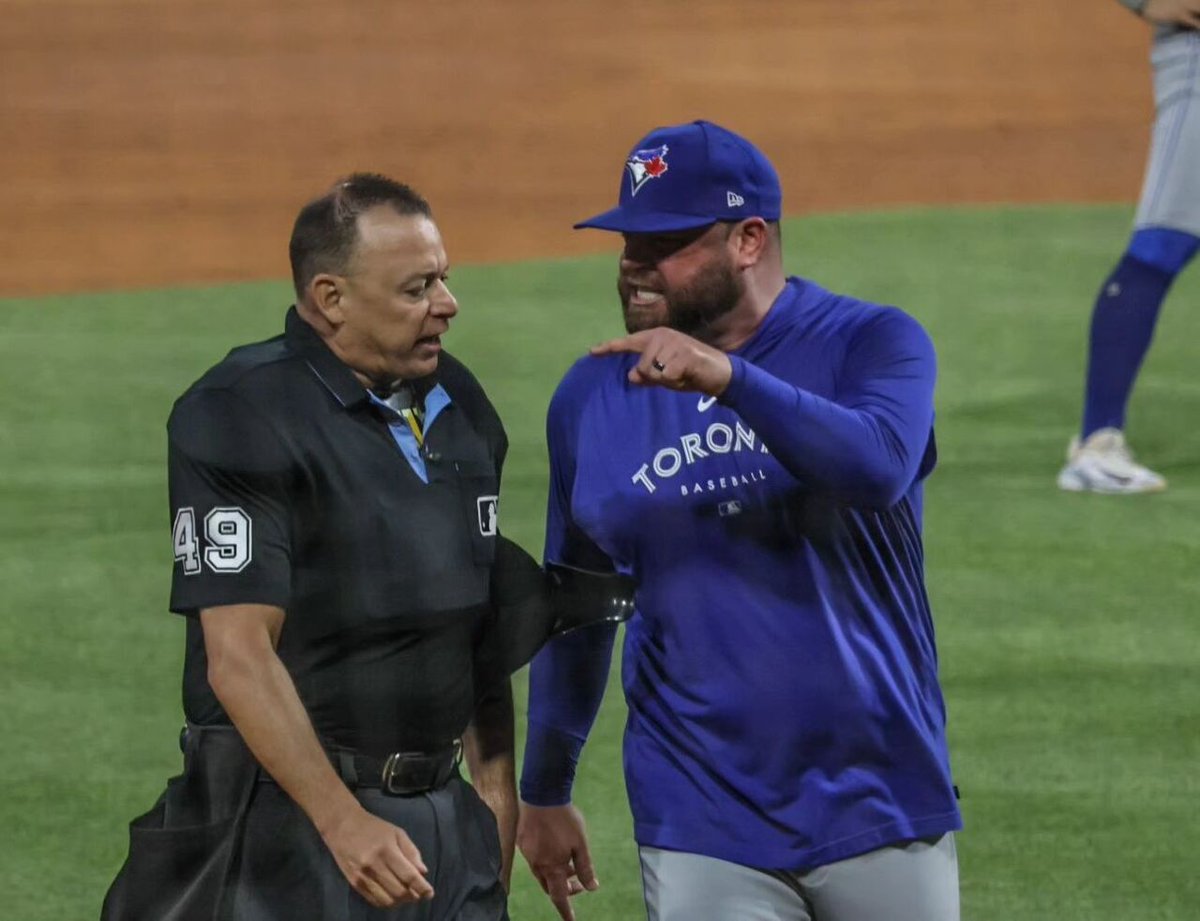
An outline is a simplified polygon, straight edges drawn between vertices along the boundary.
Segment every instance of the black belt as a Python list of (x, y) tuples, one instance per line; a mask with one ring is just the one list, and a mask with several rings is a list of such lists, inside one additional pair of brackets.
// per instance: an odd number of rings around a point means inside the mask
[(402, 796), (419, 794), (440, 788), (456, 775), (462, 759), (462, 745), (459, 739), (450, 745), (435, 752), (395, 752), (382, 758), (344, 749), (330, 749), (328, 753), (341, 778), (351, 789), (360, 788), (378, 789), (389, 795)]
[[(351, 789), (360, 788), (379, 789), (386, 794), (400, 796), (413, 795), (441, 788), (456, 774), (462, 759), (462, 742), (456, 738), (453, 743), (433, 752), (396, 752), (381, 758), (342, 748), (326, 746), (326, 752), (339, 776)], [(198, 743), (201, 734), (206, 741), (203, 746), (207, 757), (232, 756), (249, 757), (249, 753), (234, 727), (227, 725), (205, 727), (185, 726), (180, 737), (180, 748), (186, 751), (189, 734), (196, 733)], [(259, 781), (275, 782), (265, 770), (259, 773)]]

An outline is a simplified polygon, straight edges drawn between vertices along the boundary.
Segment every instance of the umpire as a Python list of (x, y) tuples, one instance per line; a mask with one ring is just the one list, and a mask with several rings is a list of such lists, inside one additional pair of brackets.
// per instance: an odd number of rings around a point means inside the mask
[[(150, 812), (131, 823), (130, 855), (104, 901), (105, 921), (212, 919), (504, 919), (516, 817), (510, 675), (545, 637), (550, 621), (540, 569), (497, 528), (499, 482), (508, 441), (497, 414), (472, 373), (443, 350), (441, 340), (458, 308), (447, 285), (448, 259), (428, 204), (410, 188), (375, 174), (354, 174), (302, 209), (291, 234), (290, 255), (297, 300), (282, 336), (233, 350), (177, 400), (168, 425), (174, 563), (171, 610), (186, 616), (184, 768)], [(475, 788), (458, 774), (464, 754)], [(603, 616), (625, 603), (609, 598)]]

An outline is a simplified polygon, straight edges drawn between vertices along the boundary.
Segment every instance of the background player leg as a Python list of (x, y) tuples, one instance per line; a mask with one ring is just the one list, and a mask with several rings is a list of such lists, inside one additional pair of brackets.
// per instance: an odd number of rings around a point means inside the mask
[(1200, 246), (1200, 33), (1182, 33), (1157, 41), (1152, 54), (1156, 108), (1153, 136), (1135, 224), (1137, 229), (1124, 256), (1101, 287), (1092, 315), (1084, 412), (1081, 433), (1068, 448), (1068, 462), (1059, 475), (1058, 485), (1065, 490), (1110, 493), (1152, 492), (1165, 488), (1166, 482), (1159, 474), (1133, 461), (1123, 434), (1126, 406), (1144, 358), (1150, 346), (1161, 306), (1175, 278)]

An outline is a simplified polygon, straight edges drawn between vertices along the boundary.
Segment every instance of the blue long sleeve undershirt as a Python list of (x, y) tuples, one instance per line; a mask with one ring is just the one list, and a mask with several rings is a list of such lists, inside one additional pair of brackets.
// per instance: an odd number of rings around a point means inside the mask
[[(529, 709), (525, 763), (521, 778), (521, 797), (527, 803), (540, 806), (562, 805), (570, 801), (578, 759), (601, 705), (609, 671), (617, 629), (615, 624), (602, 624), (581, 629), (556, 638), (536, 657), (530, 673)], [(553, 688), (560, 698), (544, 692)]]
[(781, 464), (806, 485), (853, 505), (871, 508), (889, 508), (906, 493), (918, 472), (931, 433), (936, 363), (932, 344), (918, 324), (898, 312), (890, 312), (859, 333), (848, 349), (836, 400), (825, 399), (787, 383), (735, 355), (730, 356), (734, 375), (719, 401), (735, 410), (760, 436)]

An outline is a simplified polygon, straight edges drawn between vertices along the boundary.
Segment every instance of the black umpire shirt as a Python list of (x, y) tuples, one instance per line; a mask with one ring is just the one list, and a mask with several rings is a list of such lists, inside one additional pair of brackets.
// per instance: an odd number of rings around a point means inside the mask
[(473, 712), (472, 649), (489, 607), (489, 572), (496, 550), (496, 506), (507, 441), (500, 419), (470, 371), (443, 352), (436, 379), (451, 399), (425, 432), (423, 452), (429, 482), (422, 482), (395, 442), (382, 413), (347, 366), (338, 360), (293, 308), (287, 315), (284, 335), (235, 349), (177, 400), (169, 421), (169, 474), (175, 560), (170, 609), (189, 617), (183, 691), (186, 716), (198, 725), (229, 722), (206, 681), (207, 664), (198, 611), (213, 606), (254, 603), (277, 606), (287, 611), (278, 649), (318, 734), (325, 742), (373, 754), (439, 748), (463, 733)]

